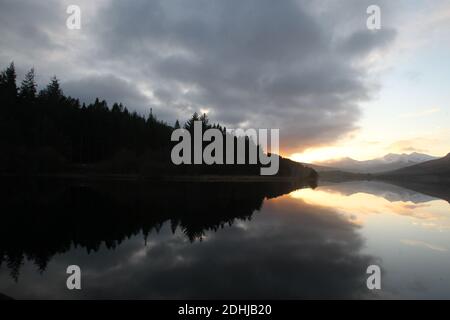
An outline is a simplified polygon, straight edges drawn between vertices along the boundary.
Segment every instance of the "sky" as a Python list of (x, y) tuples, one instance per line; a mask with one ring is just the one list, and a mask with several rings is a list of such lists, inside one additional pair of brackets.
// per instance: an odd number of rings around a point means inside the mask
[[(297, 0), (276, 1), (268, 0), (136, 0), (130, 1), (108, 0), (91, 1), (85, 0), (0, 0), (0, 64), (4, 69), (11, 61), (15, 63), (20, 81), (29, 68), (35, 68), (40, 89), (55, 75), (59, 78), (65, 93), (88, 103), (99, 97), (111, 103), (122, 102), (130, 109), (146, 116), (152, 108), (154, 115), (167, 122), (184, 121), (194, 112), (207, 112), (212, 122), (220, 122), (228, 128), (280, 128), (281, 154), (295, 160), (311, 162), (348, 156), (360, 160), (378, 157), (391, 152), (399, 153), (422, 152), (441, 157), (450, 152), (450, 89), (450, 68), (448, 61), (450, 50), (450, 0), (435, 1)], [(381, 30), (367, 30), (367, 7), (373, 3), (381, 7)], [(68, 5), (78, 5), (81, 10), (81, 30), (69, 30), (66, 26)]]

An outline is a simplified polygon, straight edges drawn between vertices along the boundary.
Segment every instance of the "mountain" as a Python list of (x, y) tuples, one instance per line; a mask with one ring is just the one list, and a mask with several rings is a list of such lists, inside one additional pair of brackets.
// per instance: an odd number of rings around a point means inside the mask
[(386, 175), (416, 176), (431, 175), (446, 176), (450, 176), (450, 152), (448, 155), (442, 158), (428, 161), (396, 170), (391, 172), (387, 172)]
[(331, 172), (338, 171), (339, 169), (331, 167), (318, 165), (310, 163), (306, 163), (300, 162), (303, 166), (308, 167), (315, 170), (317, 172)]
[(438, 159), (435, 157), (425, 154), (415, 152), (410, 154), (396, 154), (392, 153), (388, 154), (383, 157), (364, 161), (359, 161), (348, 157), (335, 160), (330, 160), (323, 162), (315, 163), (315, 165), (330, 167), (353, 173), (378, 173), (392, 171), (428, 161)]
[(429, 155), (415, 152), (414, 152), (410, 154), (395, 154), (391, 153), (387, 155), (382, 158), (385, 162), (389, 163), (400, 162), (411, 162), (420, 163), (436, 159), (438, 158)]
[(444, 199), (450, 202), (450, 152), (448, 155), (442, 158), (425, 162), (375, 176), (376, 179), (387, 181), (394, 184), (432, 196)]

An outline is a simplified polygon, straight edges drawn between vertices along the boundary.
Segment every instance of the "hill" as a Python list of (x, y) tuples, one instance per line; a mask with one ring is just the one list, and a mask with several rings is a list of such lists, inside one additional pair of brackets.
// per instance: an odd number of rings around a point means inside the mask
[(445, 174), (446, 175), (450, 175), (450, 153), (444, 157), (439, 159), (433, 160), (410, 166), (397, 170), (386, 173), (392, 175), (439, 175)]
[(380, 177), (384, 179), (403, 180), (410, 180), (423, 182), (446, 183), (450, 183), (450, 152), (448, 155), (442, 158), (425, 162), (389, 172), (383, 173)]
[(410, 154), (396, 154), (392, 153), (388, 154), (383, 157), (370, 160), (360, 161), (347, 157), (345, 158), (316, 163), (314, 164), (321, 166), (333, 167), (339, 170), (354, 173), (378, 173), (391, 171), (417, 164), (436, 159), (435, 157), (425, 154), (415, 152)]

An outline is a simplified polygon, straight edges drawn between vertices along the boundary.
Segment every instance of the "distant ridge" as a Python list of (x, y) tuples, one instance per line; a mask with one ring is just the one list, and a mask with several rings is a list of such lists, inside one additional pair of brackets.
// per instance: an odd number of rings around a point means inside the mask
[(444, 157), (439, 159), (433, 160), (410, 166), (400, 169), (386, 173), (386, 174), (391, 175), (450, 175), (450, 153)]
[(335, 169), (352, 173), (372, 174), (392, 171), (428, 161), (437, 159), (436, 157), (425, 154), (415, 152), (410, 154), (396, 154), (392, 153), (388, 154), (383, 157), (370, 160), (360, 161), (347, 157), (345, 158), (314, 163), (316, 165), (326, 167), (331, 167)]
[(318, 172), (323, 172), (338, 171), (339, 169), (331, 167), (318, 165), (310, 163), (306, 163), (300, 162), (302, 165), (310, 168), (313, 169)]
[(442, 158), (425, 162), (404, 168), (376, 175), (375, 178), (404, 186), (410, 189), (417, 190), (422, 193), (435, 195), (438, 194), (440, 198), (445, 199), (450, 202), (450, 197), (448, 196), (450, 193), (450, 153), (448, 155)]

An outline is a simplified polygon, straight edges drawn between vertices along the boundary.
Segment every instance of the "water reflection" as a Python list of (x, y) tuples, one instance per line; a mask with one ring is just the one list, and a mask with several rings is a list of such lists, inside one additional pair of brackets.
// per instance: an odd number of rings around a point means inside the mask
[[(74, 184), (47, 182), (27, 184), (10, 183), (2, 186), (2, 212), (9, 212), (3, 215), (0, 227), (0, 292), (16, 298), (268, 298), (365, 298), (388, 297), (449, 297), (450, 273), (445, 270), (449, 263), (447, 247), (450, 210), (448, 202), (398, 187), (372, 182), (358, 182), (324, 185), (314, 190), (300, 185), (284, 184), (223, 183), (144, 184)], [(366, 288), (366, 267), (375, 263), (383, 268), (383, 291), (374, 293)], [(83, 272), (83, 290), (75, 292), (65, 290), (66, 266), (78, 264)]]
[[(414, 185), (412, 188), (426, 191), (427, 195), (408, 189), (379, 182), (348, 182), (336, 184), (326, 184), (311, 192), (307, 190), (296, 190), (290, 196), (318, 207), (334, 209), (336, 213), (350, 222), (360, 226), (359, 233), (365, 240), (364, 252), (379, 258), (383, 271), (383, 290), (379, 291), (380, 296), (387, 298), (419, 298), (424, 299), (433, 298), (446, 299), (450, 298), (450, 245), (450, 205), (448, 201), (450, 192), (443, 187), (439, 189), (433, 186)], [(441, 195), (445, 200), (430, 195)]]
[(307, 189), (300, 189), (291, 193), (291, 197), (301, 199), (310, 204), (317, 206), (332, 208), (340, 214), (346, 216), (349, 220), (362, 225), (367, 219), (369, 215), (376, 214), (392, 214), (401, 215), (412, 218), (412, 223), (429, 228), (435, 228), (440, 231), (448, 230), (450, 227), (450, 206), (447, 201), (396, 186), (381, 182), (368, 182), (360, 181), (325, 185), (315, 190)]
[(260, 209), (265, 198), (271, 198), (304, 186), (297, 184), (283, 184), (179, 183), (159, 183), (155, 185), (144, 183), (91, 183), (87, 184), (41, 181), (27, 183), (11, 183), (2, 185), (0, 192), (4, 197), (1, 203), (1, 209), (4, 213), (0, 227), (0, 264), (4, 259), (11, 272), (13, 277), (17, 279), (24, 258), (34, 261), (41, 271), (45, 270), (48, 262), (53, 255), (70, 250), (72, 246), (86, 248), (87, 252), (98, 251), (103, 242), (108, 249), (114, 249), (126, 239), (143, 232), (145, 238), (153, 231), (158, 232), (165, 222), (169, 222), (173, 233), (179, 228), (191, 242), (197, 239), (201, 240), (208, 230), (216, 231), (226, 225), (230, 225), (237, 219), (245, 220), (250, 219), (254, 211)]

